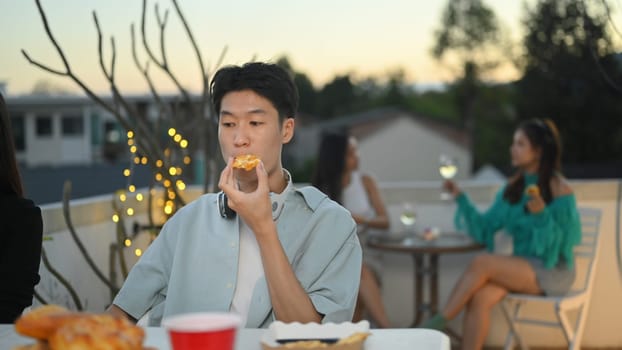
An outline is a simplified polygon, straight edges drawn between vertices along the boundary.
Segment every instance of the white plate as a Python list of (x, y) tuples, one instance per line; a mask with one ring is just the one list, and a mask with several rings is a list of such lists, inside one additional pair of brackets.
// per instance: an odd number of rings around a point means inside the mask
[(364, 320), (357, 323), (348, 322), (338, 323), (327, 323), (323, 324), (313, 323), (309, 323), (303, 324), (298, 322), (290, 323), (285, 323), (278, 321), (271, 323), (268, 329), (264, 334), (261, 341), (266, 345), (273, 347), (281, 345), (277, 341), (277, 339), (330, 339), (335, 338), (339, 339), (347, 337), (354, 333), (362, 332), (365, 333), (369, 332), (369, 322)]

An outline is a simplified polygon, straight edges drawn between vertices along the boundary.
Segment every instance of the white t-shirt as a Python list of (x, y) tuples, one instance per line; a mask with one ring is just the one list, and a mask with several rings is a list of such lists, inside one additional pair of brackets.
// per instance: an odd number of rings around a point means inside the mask
[[(230, 311), (238, 314), (241, 318), (241, 324), (245, 326), (247, 319), (254, 287), (258, 280), (264, 276), (264, 271), (260, 252), (257, 241), (254, 234), (250, 229), (247, 224), (238, 217), (240, 233), (239, 248), (240, 252), (239, 257), (237, 277), (237, 281), (231, 306)], [(270, 196), (272, 204), (273, 221), (277, 221), (283, 208), (286, 195), (293, 187), (289, 173), (285, 171), (286, 177), (288, 182), (286, 188), (279, 194), (271, 192)]]

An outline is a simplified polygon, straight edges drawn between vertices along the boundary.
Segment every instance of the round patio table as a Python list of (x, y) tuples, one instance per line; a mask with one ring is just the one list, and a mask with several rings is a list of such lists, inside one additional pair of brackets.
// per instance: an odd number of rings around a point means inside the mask
[[(484, 246), (476, 242), (469, 236), (463, 233), (451, 232), (441, 232), (436, 239), (425, 240), (421, 234), (382, 235), (376, 235), (368, 237), (367, 244), (370, 248), (386, 251), (411, 254), (414, 260), (414, 319), (410, 327), (416, 327), (422, 320), (424, 313), (435, 314), (438, 309), (438, 261), (441, 254), (461, 253), (482, 250)], [(427, 299), (424, 299), (424, 285), (428, 288)]]

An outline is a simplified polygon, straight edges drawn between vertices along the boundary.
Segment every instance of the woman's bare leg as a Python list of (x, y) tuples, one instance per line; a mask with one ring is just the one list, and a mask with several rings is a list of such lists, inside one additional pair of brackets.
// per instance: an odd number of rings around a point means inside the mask
[(483, 254), (475, 257), (453, 290), (446, 305), (441, 314), (448, 320), (453, 319), (465, 306), (479, 289), (488, 283), (493, 283), (510, 291), (532, 294), (540, 294), (541, 291), (537, 283), (535, 272), (531, 266), (525, 259), (517, 257), (487, 254)]
[(380, 328), (390, 328), (390, 323), (384, 307), (378, 282), (374, 274), (367, 265), (363, 264), (361, 272), (361, 279), (359, 291), (359, 299), (369, 313), (372, 318)]
[(477, 290), (468, 303), (466, 307), (463, 319), (462, 346), (462, 350), (482, 349), (489, 330), (490, 318), (490, 314), (492, 307), (502, 300), (508, 292), (506, 289), (492, 283), (488, 283)]

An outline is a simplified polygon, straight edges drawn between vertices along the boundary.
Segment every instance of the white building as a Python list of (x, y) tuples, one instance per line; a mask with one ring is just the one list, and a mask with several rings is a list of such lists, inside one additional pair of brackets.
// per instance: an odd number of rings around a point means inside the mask
[(349, 129), (351, 135), (357, 138), (359, 145), (361, 169), (373, 175), (381, 182), (442, 180), (439, 173), (439, 158), (442, 153), (457, 159), (458, 169), (456, 179), (470, 178), (472, 169), (473, 157), (469, 146), (470, 142), (467, 133), (450, 125), (393, 108), (383, 108), (359, 114), (344, 117), (325, 122), (298, 128), (293, 143), (288, 151), (293, 158), (302, 159), (316, 156), (321, 133), (325, 131), (334, 131), (344, 128)]

